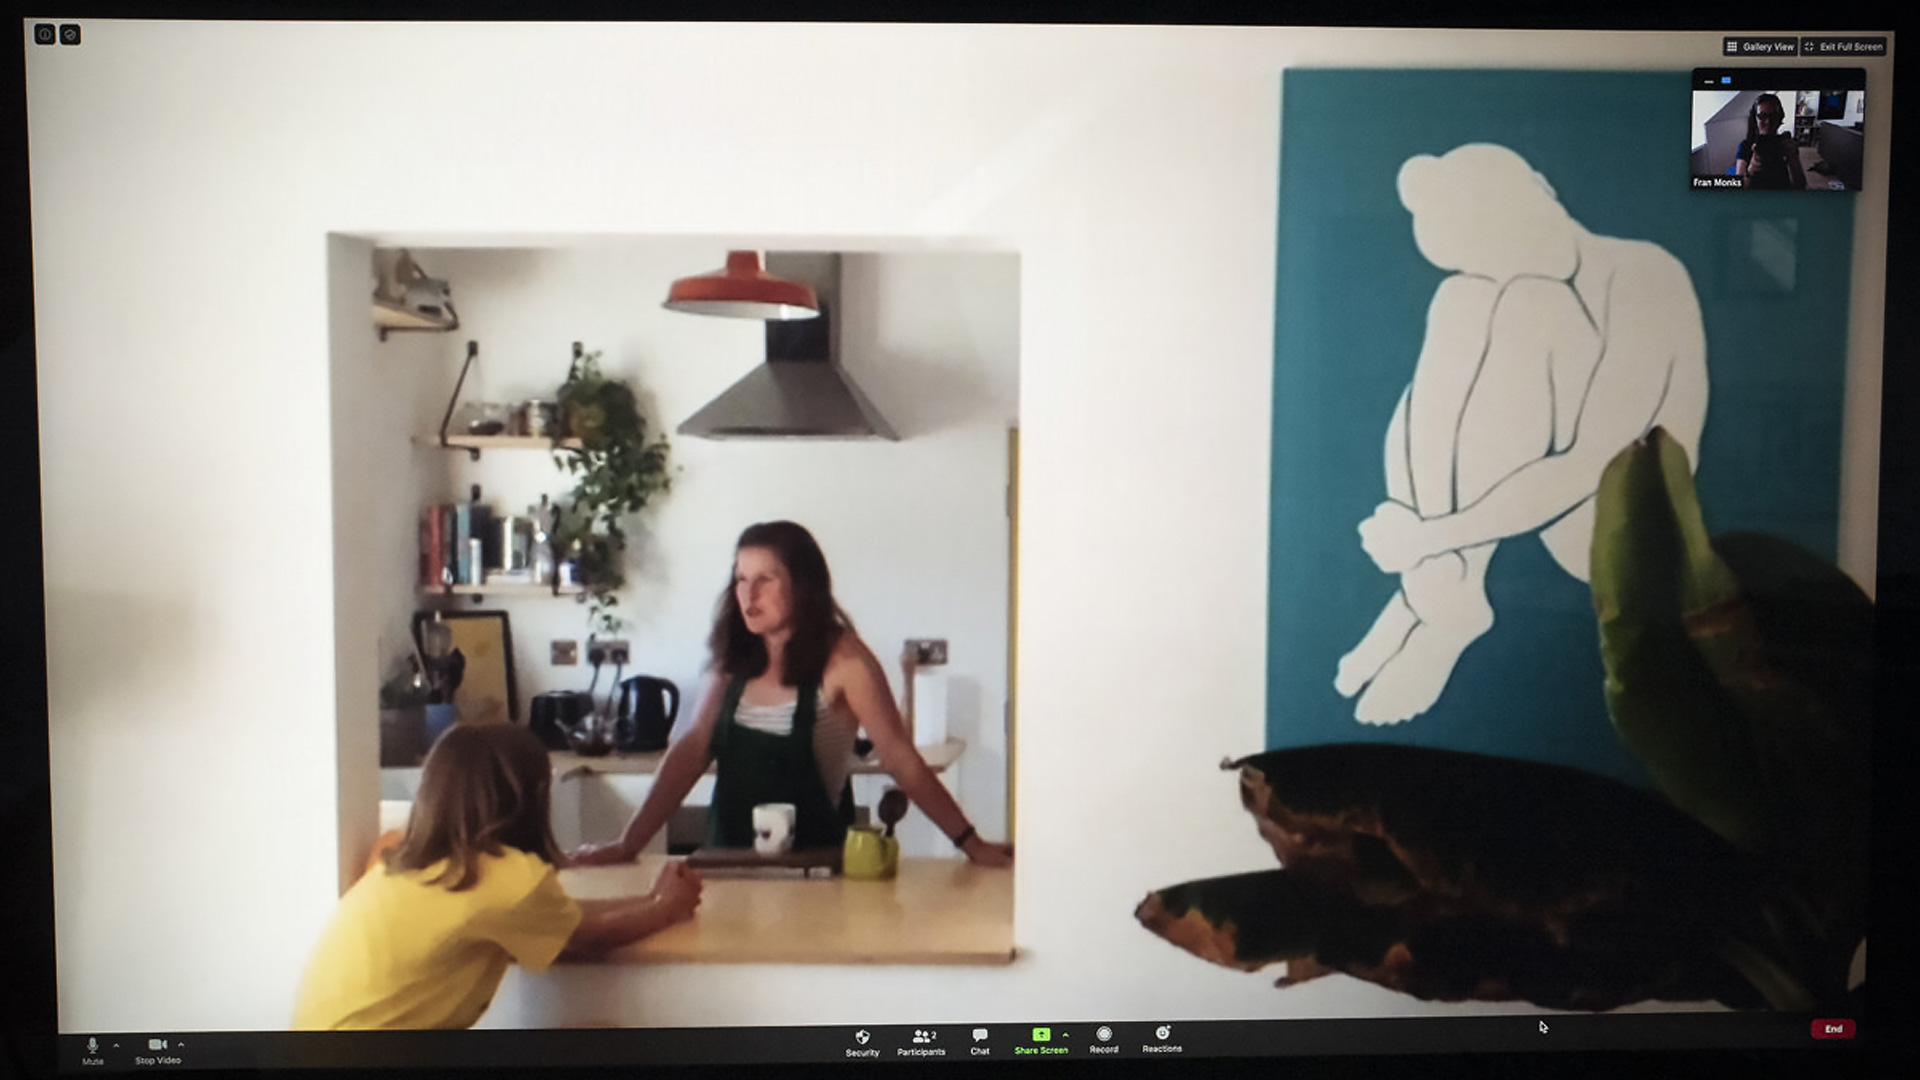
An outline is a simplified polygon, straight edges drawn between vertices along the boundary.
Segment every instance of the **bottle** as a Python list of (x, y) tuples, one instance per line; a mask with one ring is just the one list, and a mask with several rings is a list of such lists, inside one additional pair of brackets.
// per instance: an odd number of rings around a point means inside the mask
[(534, 582), (538, 584), (551, 584), (554, 572), (554, 560), (548, 531), (550, 516), (549, 499), (543, 494), (538, 507), (530, 507), (530, 516), (532, 520), (531, 561)]

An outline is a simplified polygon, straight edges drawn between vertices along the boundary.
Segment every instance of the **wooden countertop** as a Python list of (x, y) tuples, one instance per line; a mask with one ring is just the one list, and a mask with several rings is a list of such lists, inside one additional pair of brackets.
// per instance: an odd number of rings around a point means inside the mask
[[(657, 771), (666, 751), (639, 753), (615, 753), (594, 757), (583, 756), (572, 752), (550, 751), (549, 757), (557, 779), (593, 773), (614, 774), (651, 774)], [(943, 743), (918, 747), (920, 754), (934, 772), (942, 772), (958, 759), (966, 747), (965, 740), (950, 738)], [(885, 768), (875, 756), (855, 761), (853, 775), (885, 773)], [(715, 767), (709, 765), (708, 774), (712, 773)]]
[[(707, 876), (696, 918), (611, 953), (598, 963), (790, 963), (938, 965), (998, 965), (1013, 960), (1012, 869), (988, 869), (954, 858), (903, 858), (898, 877), (891, 881)], [(647, 892), (668, 858), (644, 855), (635, 864), (562, 870), (561, 879), (569, 894), (582, 899), (601, 899)]]

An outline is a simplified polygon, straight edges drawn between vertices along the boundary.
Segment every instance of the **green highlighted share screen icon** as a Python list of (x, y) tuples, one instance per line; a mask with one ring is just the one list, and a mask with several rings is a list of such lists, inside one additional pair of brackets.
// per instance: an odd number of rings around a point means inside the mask
[(1046, 1042), (1050, 1041), (1051, 1035), (1051, 1031), (1050, 1027), (1034, 1027), (1032, 1030), (1032, 1042)]

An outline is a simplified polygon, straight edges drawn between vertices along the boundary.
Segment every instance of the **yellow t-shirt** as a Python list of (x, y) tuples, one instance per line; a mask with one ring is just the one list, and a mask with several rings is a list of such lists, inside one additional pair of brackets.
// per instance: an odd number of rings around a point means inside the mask
[(299, 986), (293, 1025), (298, 1030), (467, 1028), (480, 1019), (512, 961), (534, 972), (545, 970), (557, 957), (582, 919), (581, 908), (562, 890), (556, 869), (539, 857), (509, 847), (500, 856), (482, 856), (479, 881), (460, 893), (424, 882), (441, 868), (394, 874), (377, 865), (348, 890), (323, 933)]

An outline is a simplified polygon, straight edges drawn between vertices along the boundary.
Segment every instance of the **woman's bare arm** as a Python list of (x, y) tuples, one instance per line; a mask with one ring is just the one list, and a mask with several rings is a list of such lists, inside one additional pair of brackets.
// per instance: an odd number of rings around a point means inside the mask
[[(866, 731), (884, 768), (911, 800), (951, 839), (972, 829), (965, 814), (913, 744), (887, 686), (883, 668), (866, 645), (850, 633), (843, 636), (830, 661), (828, 681), (835, 685), (860, 726)], [(1004, 867), (1011, 862), (1011, 846), (989, 842), (975, 834), (960, 846), (973, 862)]]

